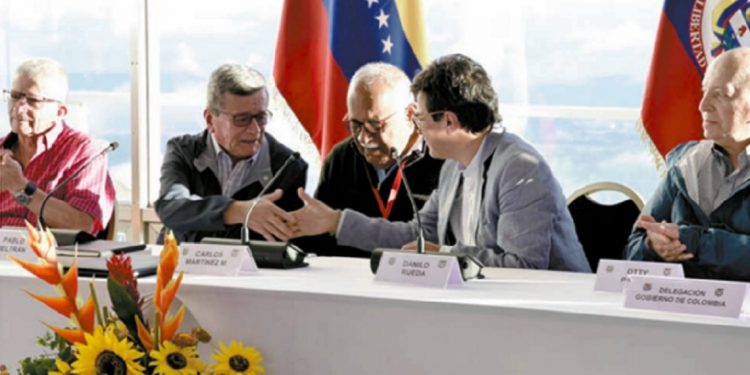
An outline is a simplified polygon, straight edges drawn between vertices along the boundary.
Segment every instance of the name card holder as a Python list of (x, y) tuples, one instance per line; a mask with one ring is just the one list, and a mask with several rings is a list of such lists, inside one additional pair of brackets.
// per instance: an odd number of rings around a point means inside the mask
[(629, 281), (629, 276), (658, 276), (684, 279), (684, 273), (682, 264), (676, 263), (654, 262), (632, 261), (605, 259), (600, 259), (596, 272), (596, 280), (594, 290), (598, 291), (615, 292), (619, 293), (623, 291), (624, 287)]
[(227, 245), (184, 243), (180, 245), (181, 253), (179, 260), (178, 269), (188, 274), (223, 276), (232, 276), (252, 274), (258, 272), (257, 266), (246, 245)]
[(695, 279), (679, 279), (659, 277), (639, 276), (633, 276), (625, 288), (625, 300), (624, 307), (682, 313), (735, 318), (739, 317), (745, 297), (747, 284), (735, 282)]
[(27, 243), (26, 238), (26, 232), (25, 228), (15, 227), (6, 227), (4, 228), (0, 228), (0, 262), (12, 262), (9, 256), (13, 256), (20, 259), (28, 261), (36, 261), (37, 257)]
[(402, 283), (441, 288), (463, 286), (464, 282), (458, 262), (456, 257), (393, 251), (389, 251), (382, 254), (376, 274), (375, 280)]

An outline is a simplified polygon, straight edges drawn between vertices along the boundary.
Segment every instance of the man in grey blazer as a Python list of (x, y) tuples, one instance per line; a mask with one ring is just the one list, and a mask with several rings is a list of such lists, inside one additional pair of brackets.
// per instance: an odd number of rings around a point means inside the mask
[[(418, 102), (413, 106), (412, 117), (427, 143), (432, 157), (446, 160), (441, 170), (437, 189), (419, 213), (424, 228), (427, 251), (471, 254), (486, 266), (544, 269), (591, 272), (578, 239), (560, 187), (549, 167), (538, 152), (519, 137), (493, 126), (500, 121), (497, 96), (485, 71), (479, 64), (465, 56), (456, 54), (439, 58), (415, 78), (411, 88)], [(296, 219), (295, 235), (310, 235), (328, 232), (336, 235), (338, 244), (369, 250), (379, 247), (414, 249), (417, 230), (416, 219), (407, 223), (391, 222), (377, 218), (371, 218), (350, 210), (334, 210), (304, 193), (300, 188), (298, 193), (305, 202), (305, 207), (292, 213)]]

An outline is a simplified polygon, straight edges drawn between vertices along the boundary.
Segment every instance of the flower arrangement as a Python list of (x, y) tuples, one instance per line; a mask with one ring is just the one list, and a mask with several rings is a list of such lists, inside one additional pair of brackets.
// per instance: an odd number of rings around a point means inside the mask
[[(16, 263), (40, 279), (55, 287), (59, 295), (52, 297), (26, 292), (32, 297), (69, 319), (72, 326), (64, 328), (45, 324), (56, 335), (40, 339), (40, 343), (56, 351), (55, 358), (23, 359), (22, 368), (34, 361), (48, 363), (37, 370), (43, 374), (45, 365), (50, 374), (176, 374), (181, 375), (204, 374), (261, 374), (265, 372), (261, 353), (253, 347), (233, 340), (228, 346), (221, 342), (211, 357), (215, 363), (205, 365), (197, 350), (198, 344), (211, 342), (210, 334), (198, 326), (187, 332), (178, 332), (185, 313), (185, 305), (181, 306), (174, 315), (169, 313), (182, 281), (183, 273), (174, 277), (179, 255), (177, 242), (171, 232), (167, 234), (158, 267), (153, 302), (155, 312), (152, 320), (144, 319), (144, 299), (140, 296), (129, 256), (115, 255), (107, 261), (108, 274), (107, 289), (111, 302), (111, 309), (100, 307), (92, 281), (89, 285), (91, 293), (84, 303), (78, 299), (78, 277), (77, 258), (65, 273), (57, 260), (54, 238), (50, 231), (40, 232), (27, 223), (28, 242), (39, 261), (35, 263), (13, 258)], [(0, 365), (0, 374), (8, 372)]]

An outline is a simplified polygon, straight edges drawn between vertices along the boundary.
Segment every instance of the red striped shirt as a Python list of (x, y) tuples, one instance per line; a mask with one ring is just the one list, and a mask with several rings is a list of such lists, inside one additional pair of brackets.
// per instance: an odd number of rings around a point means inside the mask
[[(42, 191), (49, 192), (70, 176), (88, 160), (100, 152), (105, 146), (99, 147), (90, 137), (62, 123), (60, 132), (51, 131), (41, 140), (37, 153), (24, 169), (24, 176), (35, 183)], [(55, 193), (54, 197), (64, 201), (76, 209), (90, 215), (95, 221), (94, 234), (103, 228), (111, 216), (115, 200), (115, 190), (107, 169), (107, 159), (105, 155), (97, 158), (79, 175)], [(0, 195), (0, 226), (24, 226), (24, 219), (36, 224), (37, 216), (26, 207), (17, 203), (11, 192), (3, 191)], [(17, 140), (17, 135), (10, 133), (0, 139), (1, 148), (11, 148)]]

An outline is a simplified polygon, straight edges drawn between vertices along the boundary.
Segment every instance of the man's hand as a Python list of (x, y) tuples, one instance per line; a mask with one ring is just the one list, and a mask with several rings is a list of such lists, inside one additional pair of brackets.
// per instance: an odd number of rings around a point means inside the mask
[[(271, 193), (258, 198), (257, 203), (248, 222), (248, 227), (254, 231), (260, 234), (268, 241), (272, 241), (277, 240), (286, 241), (291, 238), (293, 233), (292, 228), (296, 220), (291, 214), (281, 209), (273, 203), (282, 197), (283, 191), (278, 189)], [(247, 201), (247, 209), (256, 201)]]
[[(426, 252), (439, 252), (440, 250), (440, 245), (433, 243), (429, 241), (425, 241), (424, 243), (424, 247)], [(401, 250), (412, 251), (416, 251), (417, 249), (417, 244), (416, 240), (406, 244), (402, 246)]]
[(0, 191), (7, 191), (14, 193), (24, 189), (28, 182), (23, 173), (20, 163), (14, 159), (12, 153), (8, 150), (2, 150), (0, 153)]
[(296, 218), (296, 225), (294, 228), (294, 237), (298, 237), (316, 235), (326, 233), (335, 233), (337, 228), (341, 212), (340, 210), (335, 210), (329, 207), (322, 202), (308, 195), (303, 188), (298, 188), (298, 195), (305, 204), (305, 206), (290, 213)]
[(647, 246), (659, 255), (663, 260), (672, 262), (689, 260), (693, 258), (694, 254), (686, 252), (687, 249), (685, 245), (679, 241), (679, 228), (676, 224), (664, 222), (658, 223), (651, 215), (641, 215), (636, 222), (636, 225), (646, 230), (647, 234)]

